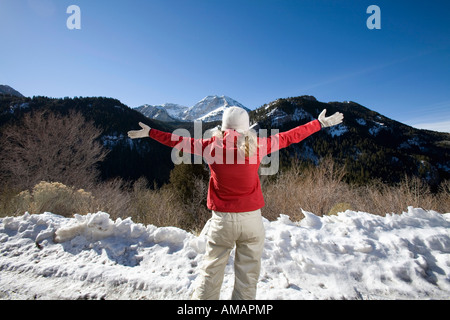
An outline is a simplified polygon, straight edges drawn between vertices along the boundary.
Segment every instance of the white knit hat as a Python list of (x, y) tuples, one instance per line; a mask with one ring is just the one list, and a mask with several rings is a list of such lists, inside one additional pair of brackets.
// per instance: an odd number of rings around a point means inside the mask
[(244, 132), (249, 130), (249, 116), (246, 110), (242, 108), (234, 106), (231, 106), (224, 111), (222, 119), (222, 130), (233, 129), (240, 132)]

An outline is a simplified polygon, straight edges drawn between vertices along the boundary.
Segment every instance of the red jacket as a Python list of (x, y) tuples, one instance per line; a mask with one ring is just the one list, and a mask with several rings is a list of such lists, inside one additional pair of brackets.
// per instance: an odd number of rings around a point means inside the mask
[(226, 156), (227, 152), (237, 154), (235, 143), (226, 143), (228, 135), (234, 134), (234, 130), (226, 130), (223, 138), (197, 139), (179, 136), (151, 128), (149, 136), (162, 144), (195, 154), (203, 156), (207, 162), (211, 171), (209, 182), (207, 201), (207, 207), (212, 210), (223, 212), (245, 212), (260, 209), (265, 205), (264, 201), (258, 171), (261, 161), (264, 156), (302, 140), (321, 129), (319, 120), (315, 120), (285, 132), (279, 133), (267, 138), (258, 138), (258, 152), (253, 157), (245, 158), (245, 163), (238, 162), (236, 156), (232, 157), (231, 161), (227, 161)]

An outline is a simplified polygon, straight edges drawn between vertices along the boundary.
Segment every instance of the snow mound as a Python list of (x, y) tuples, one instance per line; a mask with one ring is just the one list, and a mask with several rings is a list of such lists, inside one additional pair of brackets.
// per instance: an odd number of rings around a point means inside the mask
[[(450, 213), (443, 214), (410, 207), (407, 212), (397, 215), (378, 216), (363, 212), (346, 211), (330, 216), (319, 217), (303, 210), (305, 217), (301, 222), (293, 222), (284, 214), (275, 221), (264, 220), (266, 235), (257, 299), (448, 299), (450, 295)], [(99, 212), (67, 218), (51, 213), (0, 218), (0, 299), (189, 299), (195, 286), (206, 245), (204, 233), (198, 236), (174, 227), (158, 227), (136, 223), (129, 218), (112, 220), (106, 212)], [(233, 252), (226, 267), (221, 299), (228, 299), (231, 295), (234, 279)]]

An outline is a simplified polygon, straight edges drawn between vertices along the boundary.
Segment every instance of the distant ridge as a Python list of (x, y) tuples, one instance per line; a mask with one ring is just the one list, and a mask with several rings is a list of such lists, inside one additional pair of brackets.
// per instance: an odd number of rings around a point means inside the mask
[(3, 95), (13, 96), (20, 97), (24, 97), (21, 93), (11, 87), (7, 85), (0, 85), (0, 94)]
[(221, 120), (224, 110), (232, 106), (237, 106), (243, 108), (248, 111), (250, 110), (237, 101), (227, 96), (210, 95), (205, 97), (193, 106), (189, 108), (181, 105), (171, 103), (167, 103), (163, 105), (143, 105), (134, 109), (152, 119), (163, 121), (192, 121), (199, 120), (207, 122), (217, 121)]

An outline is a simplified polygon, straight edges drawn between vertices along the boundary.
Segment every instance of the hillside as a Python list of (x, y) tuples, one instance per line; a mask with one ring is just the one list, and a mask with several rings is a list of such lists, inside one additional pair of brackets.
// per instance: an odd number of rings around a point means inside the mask
[(327, 116), (337, 111), (344, 113), (344, 122), (336, 127), (327, 128), (316, 134), (299, 144), (291, 146), (280, 153), (285, 161), (292, 157), (316, 163), (322, 158), (330, 154), (339, 164), (346, 166), (348, 172), (347, 179), (354, 182), (362, 183), (367, 182), (374, 178), (387, 182), (396, 182), (403, 178), (405, 174), (419, 176), (432, 185), (438, 184), (441, 180), (450, 178), (450, 134), (416, 129), (386, 117), (354, 102), (332, 102), (326, 103), (320, 102), (310, 95), (285, 99), (279, 99), (250, 112), (251, 121), (258, 123), (261, 128), (274, 128), (284, 131), (316, 118), (322, 109), (327, 109)]
[(21, 93), (11, 87), (7, 85), (0, 85), (0, 95), (8, 96), (23, 97), (24, 97)]
[[(316, 118), (322, 109), (326, 108), (329, 114), (339, 110), (345, 114), (344, 123), (336, 127), (326, 129), (310, 137), (304, 141), (281, 151), (282, 166), (287, 166), (294, 158), (316, 164), (324, 157), (331, 155), (338, 164), (346, 167), (348, 174), (346, 178), (349, 182), (366, 183), (375, 178), (390, 183), (397, 182), (407, 174), (421, 177), (434, 187), (442, 180), (450, 178), (450, 134), (416, 129), (395, 121), (353, 102), (335, 102), (323, 103), (310, 96), (302, 96), (293, 98), (279, 99), (250, 112), (251, 121), (258, 123), (260, 128), (270, 129), (274, 128), (284, 131)], [(59, 99), (40, 97), (29, 98), (4, 95), (0, 97), (0, 127), (6, 123), (19, 121), (24, 114), (31, 111), (45, 109), (55, 112), (65, 113), (69, 110), (77, 110), (103, 130), (101, 138), (103, 145), (111, 150), (105, 161), (101, 165), (101, 175), (103, 179), (118, 177), (128, 180), (134, 180), (144, 175), (150, 182), (154, 181), (159, 185), (168, 181), (169, 174), (173, 167), (170, 149), (150, 139), (131, 140), (125, 135), (128, 130), (135, 128), (140, 120), (155, 128), (170, 132), (178, 128), (186, 128), (193, 134), (193, 123), (184, 121), (163, 122), (148, 118), (115, 99), (100, 97), (83, 98), (79, 97)], [(221, 122), (203, 122), (203, 132)]]
[(176, 104), (171, 103), (167, 103), (163, 105), (148, 105), (148, 104), (140, 106), (134, 109), (151, 119), (162, 121), (182, 121), (183, 113), (189, 108), (187, 107)]

